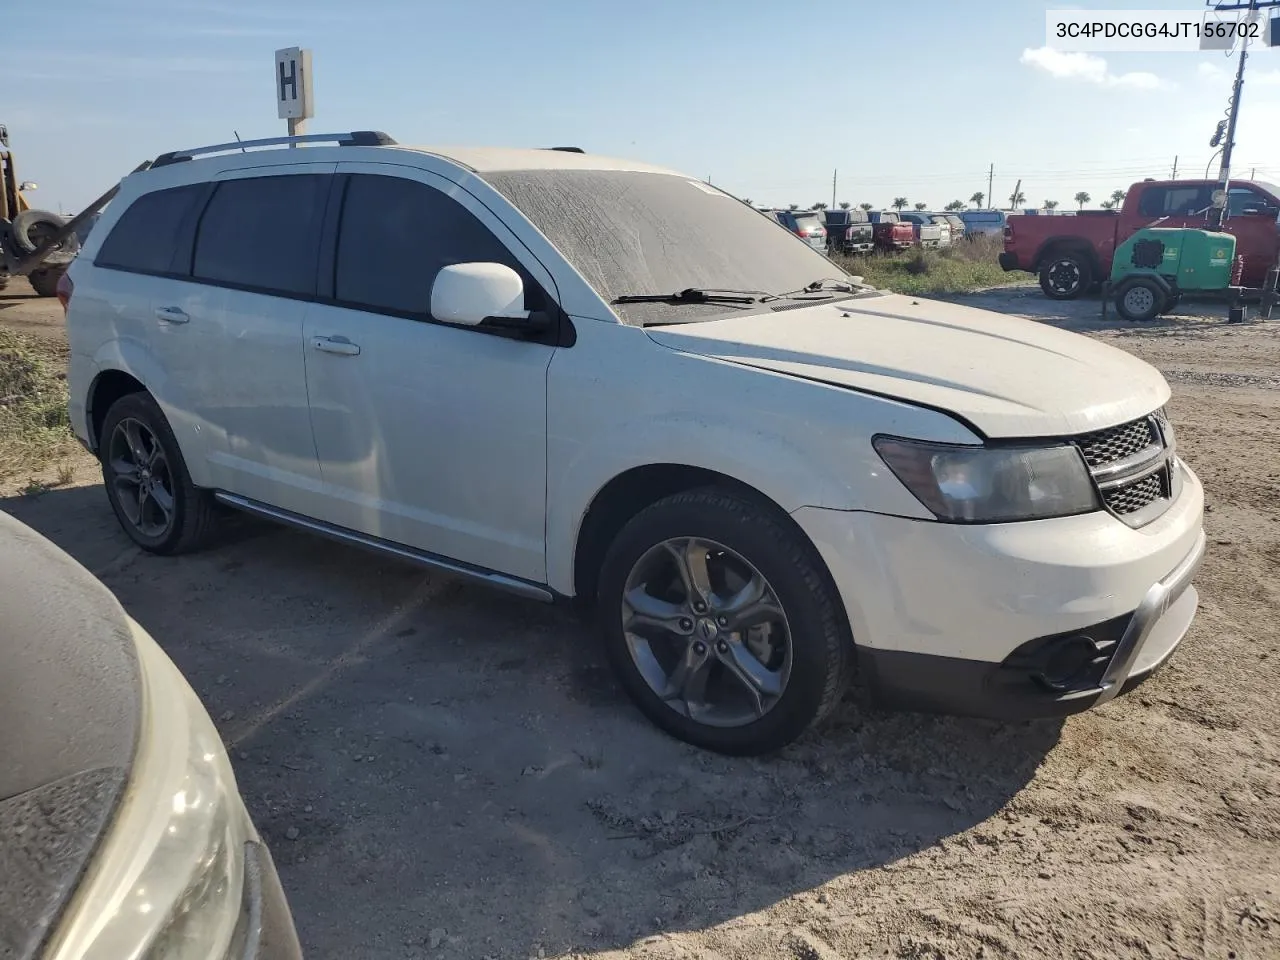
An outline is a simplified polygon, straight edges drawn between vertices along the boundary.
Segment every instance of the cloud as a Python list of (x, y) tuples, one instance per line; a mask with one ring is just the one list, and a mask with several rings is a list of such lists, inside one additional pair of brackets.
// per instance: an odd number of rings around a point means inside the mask
[[(1245, 76), (1246, 88), (1250, 86), (1262, 86), (1271, 87), (1280, 86), (1280, 69), (1257, 69), (1247, 65)], [(1197, 68), (1197, 73), (1200, 79), (1217, 82), (1233, 80), (1235, 68), (1210, 62), (1200, 62)]]
[(1151, 90), (1167, 88), (1169, 84), (1156, 75), (1148, 72), (1131, 72), (1116, 74), (1111, 72), (1104, 58), (1084, 52), (1066, 52), (1047, 47), (1025, 49), (1019, 59), (1022, 64), (1041, 70), (1058, 79), (1091, 83), (1095, 85), (1143, 90)]

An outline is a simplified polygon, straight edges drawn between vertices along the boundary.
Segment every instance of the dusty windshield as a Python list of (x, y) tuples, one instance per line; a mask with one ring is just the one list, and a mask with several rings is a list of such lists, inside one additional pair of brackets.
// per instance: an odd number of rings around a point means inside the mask
[[(668, 294), (690, 288), (755, 291), (773, 294), (797, 291), (821, 279), (847, 279), (845, 272), (772, 220), (736, 199), (704, 183), (672, 175), (646, 172), (583, 170), (532, 170), (494, 173), (485, 178), (529, 218), (580, 271), (626, 323), (640, 325), (671, 319), (681, 321), (709, 319), (735, 312), (777, 309), (781, 304), (665, 303), (613, 304), (618, 297)], [(822, 295), (831, 299), (848, 296), (831, 290)]]

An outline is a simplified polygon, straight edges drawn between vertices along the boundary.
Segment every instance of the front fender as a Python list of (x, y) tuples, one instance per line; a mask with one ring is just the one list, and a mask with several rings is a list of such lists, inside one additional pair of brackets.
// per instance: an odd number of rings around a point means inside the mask
[(549, 369), (548, 402), (547, 553), (548, 584), (560, 593), (573, 594), (574, 560), (581, 525), (596, 496), (611, 480), (637, 467), (656, 465), (688, 466), (718, 473), (754, 488), (788, 513), (806, 506), (843, 510), (861, 509), (927, 520), (929, 513), (886, 468), (870, 443), (877, 432), (950, 442), (974, 442), (973, 434), (944, 414), (868, 394), (682, 352), (657, 345), (636, 328), (587, 321), (581, 324), (579, 343), (571, 350), (558, 351)]

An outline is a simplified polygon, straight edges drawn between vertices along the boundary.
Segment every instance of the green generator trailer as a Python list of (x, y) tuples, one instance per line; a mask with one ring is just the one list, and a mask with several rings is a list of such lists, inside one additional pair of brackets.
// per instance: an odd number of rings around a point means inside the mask
[(1240, 287), (1236, 253), (1236, 238), (1228, 233), (1202, 229), (1147, 227), (1137, 231), (1117, 247), (1113, 260), (1111, 274), (1103, 294), (1104, 312), (1108, 301), (1113, 301), (1118, 313), (1128, 321), (1148, 321), (1175, 308), (1184, 293), (1225, 294), (1231, 304), (1230, 320), (1235, 321), (1243, 317), (1242, 300), (1244, 296), (1261, 294), (1261, 315), (1266, 319), (1277, 300), (1275, 270), (1268, 275), (1268, 289), (1257, 291)]

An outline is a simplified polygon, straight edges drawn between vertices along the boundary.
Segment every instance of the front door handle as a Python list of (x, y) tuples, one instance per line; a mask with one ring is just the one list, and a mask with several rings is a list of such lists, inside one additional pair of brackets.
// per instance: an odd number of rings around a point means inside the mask
[(184, 324), (190, 321), (190, 316), (179, 307), (169, 306), (155, 309), (155, 315), (160, 321), (171, 324)]
[(355, 356), (360, 354), (361, 348), (344, 337), (312, 337), (312, 345), (314, 349), (342, 356)]

